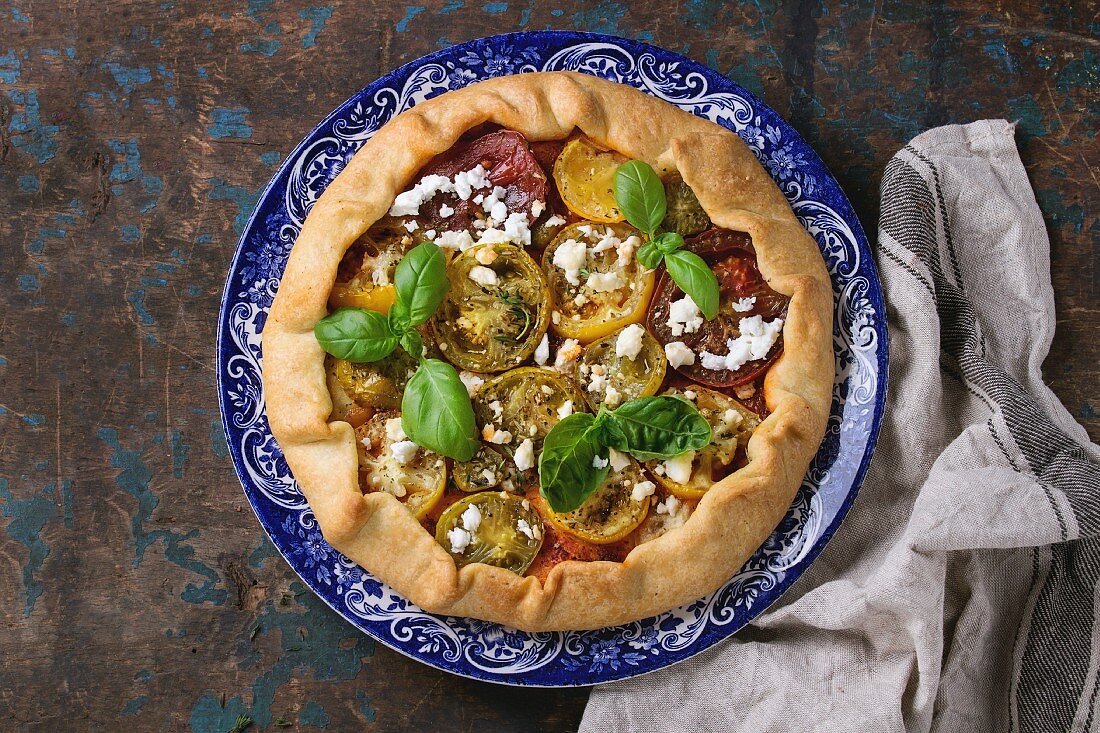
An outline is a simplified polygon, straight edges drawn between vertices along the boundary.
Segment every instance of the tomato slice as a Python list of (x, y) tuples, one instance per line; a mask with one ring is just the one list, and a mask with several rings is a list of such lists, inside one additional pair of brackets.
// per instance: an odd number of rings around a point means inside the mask
[(622, 222), (624, 218), (614, 194), (614, 178), (616, 170), (629, 159), (615, 151), (604, 148), (583, 135), (566, 142), (554, 165), (553, 174), (559, 194), (567, 207), (578, 215), (586, 219), (607, 223)]
[(680, 483), (671, 479), (663, 467), (663, 461), (653, 460), (645, 462), (646, 469), (655, 480), (680, 499), (698, 499), (715, 483), (744, 465), (744, 450), (750, 436), (761, 422), (757, 415), (733, 397), (696, 385), (690, 387), (669, 389), (664, 394), (682, 397), (693, 402), (712, 428), (712, 442), (694, 454), (689, 481)]
[[(504, 568), (522, 575), (535, 559), (543, 541), (543, 522), (537, 511), (532, 508), (529, 502), (521, 497), (502, 492), (484, 491), (458, 500), (444, 511), (436, 524), (436, 541), (448, 551), (459, 567), (474, 563), (482, 563)], [(470, 512), (472, 506), (476, 511)]]
[(392, 494), (418, 519), (427, 514), (442, 497), (447, 477), (446, 462), (443, 457), (418, 447), (413, 455), (402, 462), (394, 452), (394, 445), (402, 442), (406, 439), (396, 437), (393, 429), (386, 425), (391, 421), (400, 421), (400, 413), (394, 410), (386, 410), (377, 413), (355, 431), (356, 445), (359, 462), (359, 483), (363, 493), (384, 492)]
[(649, 509), (651, 499), (647, 496), (640, 501), (635, 501), (632, 495), (634, 485), (646, 480), (636, 462), (629, 458), (629, 464), (620, 471), (612, 470), (608, 477), (582, 505), (571, 512), (559, 513), (553, 511), (545, 501), (540, 501), (540, 508), (557, 528), (584, 541), (600, 545), (612, 543), (624, 538), (644, 520)]
[(457, 487), (462, 491), (468, 493), (489, 490), (523, 491), (531, 478), (537, 479), (537, 475), (532, 472), (521, 472), (516, 468), (513, 457), (493, 446), (483, 443), (469, 462), (453, 462), (452, 476)]
[[(640, 266), (632, 250), (622, 264), (616, 246), (596, 252), (609, 233), (621, 243), (634, 238), (633, 244), (640, 246), (642, 240), (635, 229), (625, 224), (601, 224), (587, 222), (565, 226), (543, 253), (542, 264), (558, 316), (550, 326), (561, 338), (575, 338), (584, 343), (592, 342), (625, 326), (643, 320), (655, 282), (655, 273)], [(554, 263), (560, 247), (575, 247), (579, 242), (586, 245), (583, 266), (574, 274)], [(591, 275), (603, 277), (617, 276), (615, 288), (599, 292), (588, 284)], [(570, 281), (570, 274), (577, 282)]]
[[(454, 258), (447, 271), (450, 287), (444, 300), (432, 320), (439, 348), (447, 360), (463, 369), (481, 372), (500, 372), (517, 366), (530, 356), (543, 338), (549, 323), (550, 301), (548, 289), (538, 265), (520, 248), (507, 244), (491, 244), (472, 248)], [(491, 251), (495, 257), (490, 260), (482, 252)]]
[[(510, 456), (525, 438), (531, 438), (537, 450), (546, 435), (568, 413), (586, 411), (584, 397), (574, 381), (565, 375), (547, 369), (525, 367), (509, 371), (485, 383), (478, 391), (472, 402), (479, 427), (490, 424), (511, 434), (511, 440), (498, 445)], [(563, 408), (568, 401), (570, 408)]]
[[(704, 322), (697, 331), (674, 336), (668, 324), (670, 302), (683, 298), (684, 294), (664, 271), (648, 312), (648, 327), (662, 345), (680, 340), (698, 354), (704, 351), (722, 355), (729, 351), (727, 341), (740, 335), (740, 322), (742, 318), (759, 315), (766, 321), (786, 317), (789, 298), (769, 287), (758, 270), (756, 256), (749, 236), (745, 233), (714, 228), (688, 241), (687, 247), (698, 254), (711, 266), (717, 277), (720, 289), (719, 312), (715, 319)], [(765, 358), (747, 362), (735, 371), (705, 369), (697, 358), (695, 364), (676, 367), (677, 371), (692, 380), (709, 386), (723, 388), (746, 384), (765, 372), (782, 352), (783, 343), (781, 334)], [(753, 305), (746, 311), (735, 311), (733, 305), (746, 298), (755, 298)]]
[(386, 313), (397, 297), (393, 284), (394, 271), (404, 254), (412, 247), (414, 240), (398, 219), (386, 217), (376, 223), (348, 248), (338, 267), (337, 276), (329, 297), (329, 307), (334, 310), (341, 307), (356, 307)]
[[(531, 222), (531, 208), (535, 201), (545, 202), (547, 195), (547, 177), (532, 153), (524, 136), (516, 131), (499, 130), (466, 142), (461, 142), (427, 164), (420, 172), (417, 180), (427, 175), (440, 175), (453, 179), (456, 174), (470, 170), (480, 164), (487, 168), (490, 182), (505, 189), (504, 202), (509, 212), (525, 212)], [(421, 205), (418, 219), (421, 223), (421, 229), (454, 230), (470, 229), (474, 220), (486, 218), (481, 206), (473, 197), (464, 201), (449, 194), (439, 194)], [(443, 217), (440, 210), (445, 204), (453, 213)]]
[(683, 180), (680, 176), (676, 175), (664, 183), (666, 198), (666, 216), (663, 222), (663, 227), (667, 230), (676, 232), (685, 237), (696, 235), (711, 227), (710, 219), (703, 209), (693, 191)]
[(641, 348), (635, 357), (619, 356), (617, 347), (620, 336), (628, 326), (606, 336), (587, 346), (576, 364), (577, 380), (582, 386), (586, 399), (594, 411), (603, 403), (612, 408), (635, 398), (655, 394), (662, 384), (666, 371), (667, 361), (662, 347), (648, 331), (642, 329)]

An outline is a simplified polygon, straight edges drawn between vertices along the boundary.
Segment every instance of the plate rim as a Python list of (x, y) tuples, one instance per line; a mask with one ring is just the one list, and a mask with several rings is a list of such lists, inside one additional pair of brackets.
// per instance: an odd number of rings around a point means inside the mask
[(225, 404), (227, 318), (234, 280), (250, 234), (263, 206), (282, 176), (313, 139), (372, 86), (385, 83), (470, 45), (551, 38), (562, 42), (562, 49), (576, 42), (610, 43), (633, 54), (647, 51), (683, 62), (713, 81), (716, 76), (730, 84), (754, 107), (769, 110), (785, 124), (784, 137), (796, 140), (835, 184), (839, 199), (829, 204), (851, 229), (869, 284), (867, 297), (879, 318), (874, 331), (883, 337), (876, 355), (878, 385), (865, 448), (852, 482), (831, 523), (823, 529), (799, 564), (775, 583), (770, 601), (759, 606), (743, 624), (730, 624), (717, 639), (695, 642), (691, 651), (674, 660), (641, 670), (628, 666), (602, 675), (600, 681), (531, 682), (524, 674), (504, 675), (483, 670), (481, 675), (417, 656), (398, 645), (385, 634), (377, 634), (355, 623), (285, 556), (274, 537), (273, 530), (244, 484), (239, 467), (242, 461), (240, 447), (226, 440), (238, 482), (268, 540), (296, 575), (315, 595), (358, 632), (415, 661), (464, 678), (508, 686), (552, 689), (583, 687), (635, 678), (674, 666), (723, 643), (776, 603), (816, 560), (839, 529), (860, 492), (879, 439), (890, 384), (888, 359), (890, 340), (884, 293), (870, 242), (845, 190), (812, 146), (772, 107), (729, 77), (692, 58), (642, 40), (594, 32), (550, 29), (504, 33), (470, 39), (416, 58), (386, 72), (354, 91), (316, 123), (283, 159), (257, 197), (256, 202), (237, 239), (219, 304), (216, 340), (216, 390), (222, 429), (228, 439), (231, 429)]

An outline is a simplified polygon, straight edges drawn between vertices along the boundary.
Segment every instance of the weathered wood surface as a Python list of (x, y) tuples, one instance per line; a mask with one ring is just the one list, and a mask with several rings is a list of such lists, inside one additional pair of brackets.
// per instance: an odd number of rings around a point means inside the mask
[(318, 119), (355, 90), (400, 63), (451, 43), (501, 31), (546, 28), (587, 29), (643, 38), (703, 61), (759, 93), (810, 140), (851, 195), (869, 233), (875, 230), (880, 172), (894, 150), (928, 126), (986, 117), (1019, 120), (1018, 140), (1050, 232), (1059, 329), (1045, 371), (1053, 388), (1095, 439), (1100, 437), (1098, 192), (1098, 22), (1095, 3), (992, 2), (753, 2), (470, 2), (278, 4), (271, 2), (17, 2), (0, 4), (0, 530), (0, 728), (7, 730), (225, 730), (245, 711), (263, 728), (506, 730), (569, 730), (578, 724), (587, 691), (522, 691), (466, 681), (425, 667), (364, 638), (309, 593), (265, 540), (236, 482), (218, 419), (213, 368), (215, 319), (226, 269), (243, 222), (277, 163)]

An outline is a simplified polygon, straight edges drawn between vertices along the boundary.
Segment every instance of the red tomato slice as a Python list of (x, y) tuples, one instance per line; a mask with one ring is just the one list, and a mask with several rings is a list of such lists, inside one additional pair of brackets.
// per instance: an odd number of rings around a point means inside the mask
[[(480, 163), (489, 169), (488, 179), (495, 185), (506, 189), (504, 201), (510, 213), (523, 211), (531, 221), (530, 210), (535, 201), (547, 201), (547, 177), (532, 153), (525, 138), (517, 131), (499, 130), (466, 142), (460, 142), (445, 154), (438, 156), (421, 170), (417, 179), (432, 174), (453, 178), (457, 173), (470, 170)], [(421, 229), (454, 230), (469, 229), (483, 208), (472, 199), (465, 201), (449, 194), (440, 194), (421, 206)], [(447, 217), (440, 216), (440, 208), (444, 205), (454, 209), (454, 213)]]
[[(738, 338), (740, 318), (759, 315), (768, 320), (785, 316), (789, 302), (788, 297), (771, 289), (760, 274), (749, 234), (722, 229), (712, 228), (689, 240), (686, 247), (700, 255), (711, 267), (718, 279), (720, 291), (719, 312), (715, 320), (705, 321), (698, 331), (674, 337), (667, 323), (670, 302), (682, 298), (684, 294), (663, 271), (649, 309), (648, 322), (650, 330), (662, 344), (681, 340), (697, 354), (706, 351), (716, 354), (728, 353), (727, 340)], [(711, 387), (728, 388), (748, 383), (764, 373), (782, 352), (783, 344), (781, 335), (766, 358), (749, 362), (734, 371), (704, 369), (697, 359), (695, 364), (677, 367), (677, 371), (692, 380)], [(731, 304), (748, 297), (757, 298), (752, 308), (745, 312), (735, 312)]]

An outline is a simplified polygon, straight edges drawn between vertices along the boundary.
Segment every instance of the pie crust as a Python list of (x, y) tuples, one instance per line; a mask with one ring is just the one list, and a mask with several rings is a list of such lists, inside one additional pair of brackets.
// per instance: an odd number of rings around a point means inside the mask
[[(826, 428), (834, 379), (831, 286), (821, 254), (780, 191), (743, 142), (731, 132), (627, 86), (572, 72), (547, 72), (494, 78), (426, 101), (392, 119), (360, 149), (314, 205), (293, 248), (263, 333), (263, 379), (270, 426), (327, 539), (337, 549), (428, 612), (480, 618), (529, 631), (593, 629), (648, 617), (707, 595), (732, 577), (775, 528), (792, 501)], [(677, 169), (716, 226), (750, 233), (761, 270), (770, 287), (791, 297), (783, 333), (785, 350), (764, 379), (764, 396), (770, 413), (747, 443), (748, 464), (711, 487), (685, 524), (633, 549), (623, 562), (567, 560), (552, 569), (544, 582), (489, 565), (473, 564), (458, 570), (450, 555), (392, 495), (360, 491), (353, 428), (344, 421), (329, 422), (332, 406), (324, 371), (325, 354), (313, 335), (314, 324), (327, 314), (326, 301), (344, 251), (382, 215), (428, 160), (450, 149), (463, 133), (488, 121), (519, 132), (532, 141), (563, 139), (576, 130), (629, 157), (649, 162), (661, 174)]]

